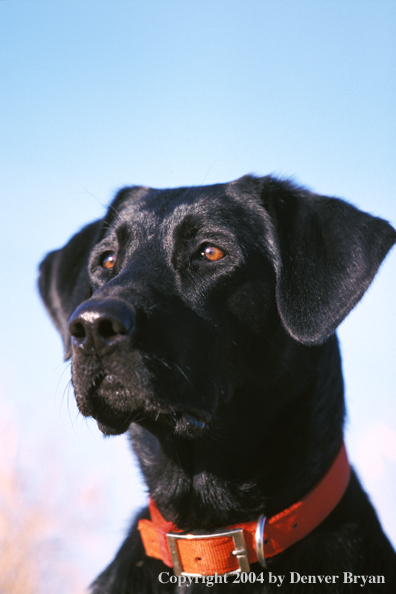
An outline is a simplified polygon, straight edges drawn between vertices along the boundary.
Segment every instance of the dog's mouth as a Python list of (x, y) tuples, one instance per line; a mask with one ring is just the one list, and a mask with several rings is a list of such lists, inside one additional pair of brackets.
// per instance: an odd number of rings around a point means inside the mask
[(101, 413), (96, 413), (91, 415), (96, 421), (99, 429), (105, 435), (119, 435), (125, 433), (129, 428), (132, 423), (136, 423), (150, 430), (155, 433), (155, 426), (160, 426), (167, 427), (176, 434), (187, 437), (192, 437), (200, 434), (208, 426), (208, 420), (204, 421), (200, 420), (188, 412), (183, 411), (173, 412), (160, 412), (148, 409), (138, 409), (130, 413), (125, 420), (112, 418)]
[(96, 420), (99, 429), (105, 435), (119, 435), (125, 433), (132, 423), (136, 423), (154, 432), (161, 426), (168, 429), (181, 436), (192, 437), (199, 435), (207, 428), (209, 421), (209, 415), (201, 411), (178, 405), (164, 404), (147, 397), (135, 396), (116, 378), (103, 372), (96, 375), (83, 399), (78, 399), (78, 405), (81, 413), (85, 416), (90, 416)]
[(184, 411), (170, 412), (166, 411), (162, 412), (155, 411), (155, 409), (138, 409), (130, 413), (125, 420), (121, 419), (115, 419), (100, 413), (91, 415), (97, 422), (98, 427), (104, 435), (119, 435), (126, 432), (132, 423), (136, 423), (140, 425), (154, 433), (159, 426), (166, 427), (176, 434), (186, 437), (192, 437), (200, 435), (208, 425), (208, 420), (200, 420), (189, 412)]

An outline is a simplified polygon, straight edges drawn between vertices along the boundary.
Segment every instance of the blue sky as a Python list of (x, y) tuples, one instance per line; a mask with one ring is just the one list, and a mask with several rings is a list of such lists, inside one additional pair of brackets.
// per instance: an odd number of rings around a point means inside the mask
[[(2, 339), (0, 346), (0, 405), (18, 429), (20, 464), (30, 467), (37, 464), (43, 450), (57, 451), (71, 481), (95, 475), (111, 501), (102, 532), (103, 544), (89, 567), (88, 581), (110, 560), (134, 509), (144, 502), (145, 495), (129, 456), (125, 437), (103, 440), (95, 424), (78, 418), (68, 380), (68, 366), (62, 362), (61, 343), (40, 303), (35, 286), (37, 265), (46, 252), (60, 246), (80, 227), (102, 214), (115, 191), (127, 183), (166, 187), (230, 181), (246, 173), (288, 175), (316, 192), (341, 197), (396, 224), (396, 113), (396, 3), (392, 0), (327, 1), (301, 0), (1, 0), (0, 5), (0, 133), (2, 290), (0, 294)], [(387, 258), (371, 289), (340, 329), (348, 409), (347, 440), (350, 456), (377, 506), (389, 535), (396, 544), (396, 428), (395, 319), (396, 249)]]

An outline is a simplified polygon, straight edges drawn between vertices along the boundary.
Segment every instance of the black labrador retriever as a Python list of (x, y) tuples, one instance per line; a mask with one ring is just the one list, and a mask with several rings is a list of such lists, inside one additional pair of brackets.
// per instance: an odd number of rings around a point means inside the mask
[(371, 505), (349, 465), (343, 444), (344, 400), (340, 357), (335, 329), (360, 299), (396, 238), (396, 231), (385, 221), (365, 213), (339, 199), (320, 196), (273, 177), (246, 176), (231, 183), (200, 187), (159, 190), (142, 187), (127, 187), (118, 193), (104, 218), (85, 227), (63, 248), (49, 254), (41, 264), (39, 286), (44, 301), (64, 341), (66, 358), (72, 357), (72, 380), (79, 409), (84, 416), (92, 416), (105, 436), (128, 431), (150, 493), (150, 505), (140, 513), (112, 564), (92, 584), (93, 594), (204, 592), (210, 586), (214, 592), (338, 592), (396, 592), (396, 558)]

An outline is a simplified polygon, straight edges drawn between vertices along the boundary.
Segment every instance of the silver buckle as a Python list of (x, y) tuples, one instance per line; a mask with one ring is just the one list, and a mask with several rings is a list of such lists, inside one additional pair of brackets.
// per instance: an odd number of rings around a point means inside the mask
[(264, 531), (266, 519), (263, 513), (258, 519), (256, 527), (255, 538), (256, 551), (257, 555), (258, 561), (262, 566), (262, 567), (267, 568), (267, 565), (264, 552)]
[(230, 530), (223, 532), (217, 532), (213, 534), (196, 534), (192, 533), (188, 534), (172, 533), (167, 533), (167, 537), (173, 565), (173, 569), (176, 576), (199, 577), (203, 576), (200, 574), (192, 574), (183, 571), (176, 540), (183, 539), (191, 540), (194, 539), (201, 539), (227, 537), (231, 537), (233, 540), (235, 548), (232, 553), (237, 559), (239, 566), (237, 570), (220, 575), (231, 575), (241, 573), (247, 573), (250, 571), (250, 567), (245, 539), (244, 536), (243, 531), (240, 527), (239, 529)]

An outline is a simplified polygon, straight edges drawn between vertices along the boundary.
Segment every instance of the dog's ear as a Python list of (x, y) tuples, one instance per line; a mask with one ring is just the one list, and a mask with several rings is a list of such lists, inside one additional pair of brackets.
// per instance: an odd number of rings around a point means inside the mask
[(49, 253), (40, 265), (39, 288), (40, 293), (54, 323), (62, 337), (64, 345), (65, 360), (71, 357), (71, 341), (68, 329), (68, 322), (72, 313), (81, 302), (90, 297), (90, 287), (88, 281), (88, 271), (87, 267), (90, 251), (99, 240), (103, 229), (103, 220), (98, 220), (83, 228), (80, 232), (73, 236), (63, 248)]
[(326, 340), (361, 298), (371, 282), (385, 256), (396, 240), (396, 232), (387, 222), (363, 212), (339, 199), (320, 196), (295, 187), (288, 182), (280, 182), (271, 178), (265, 178), (263, 198), (265, 207), (271, 217), (269, 247), (274, 259), (277, 281), (276, 295), (278, 310), (284, 325), (291, 336), (303, 344), (319, 344)]

